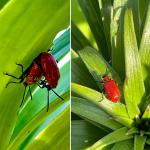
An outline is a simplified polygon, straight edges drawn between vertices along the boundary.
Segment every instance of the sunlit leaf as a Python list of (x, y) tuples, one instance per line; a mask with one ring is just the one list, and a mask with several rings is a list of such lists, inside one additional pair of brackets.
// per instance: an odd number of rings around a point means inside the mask
[(127, 9), (125, 15), (125, 22), (124, 26), (125, 32), (124, 30), (125, 54), (125, 63), (126, 73), (126, 77), (124, 85), (125, 95), (125, 99), (127, 106), (128, 111), (131, 118), (137, 117), (138, 116), (140, 112), (138, 106), (140, 107), (143, 105), (141, 104), (144, 96), (145, 91), (143, 79), (142, 74), (142, 72), (140, 60), (138, 50), (135, 33), (133, 21), (132, 12), (130, 9)]

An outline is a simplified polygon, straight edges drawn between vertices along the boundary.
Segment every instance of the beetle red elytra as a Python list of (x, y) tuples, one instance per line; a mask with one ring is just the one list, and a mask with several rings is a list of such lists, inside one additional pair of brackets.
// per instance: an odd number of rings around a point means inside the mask
[[(5, 75), (10, 76), (20, 81), (16, 82), (8, 82), (6, 86), (7, 88), (10, 83), (16, 83), (18, 84), (23, 83), (25, 87), (24, 93), (23, 94), (23, 98), (21, 102), (20, 107), (22, 106), (24, 99), (27, 85), (29, 88), (29, 90), (31, 98), (32, 100), (32, 95), (30, 87), (30, 85), (35, 84), (36, 84), (41, 88), (47, 88), (48, 93), (47, 104), (47, 112), (49, 108), (49, 91), (52, 90), (57, 96), (63, 100), (63, 98), (56, 93), (53, 89), (57, 87), (58, 81), (60, 77), (60, 74), (59, 69), (57, 65), (57, 61), (55, 60), (54, 56), (47, 52), (41, 52), (38, 57), (35, 58), (30, 66), (24, 71), (23, 70), (23, 65), (19, 64), (16, 64), (21, 67), (22, 71), (22, 75), (20, 77), (16, 77), (10, 74), (6, 73), (4, 73)], [(45, 77), (45, 79), (43, 80), (40, 79), (43, 77)]]
[(102, 76), (103, 82), (103, 90), (106, 97), (106, 98), (115, 103), (119, 102), (120, 100), (120, 95), (121, 97), (120, 91), (115, 80), (111, 79), (107, 74), (105, 74)]
[(40, 66), (42, 69), (43, 75), (44, 75), (46, 80), (51, 87), (52, 88), (56, 88), (56, 87), (58, 83), (58, 81), (60, 77), (59, 67), (58, 69), (57, 63), (55, 59), (51, 54), (44, 52), (40, 54), (38, 60), (38, 62)]

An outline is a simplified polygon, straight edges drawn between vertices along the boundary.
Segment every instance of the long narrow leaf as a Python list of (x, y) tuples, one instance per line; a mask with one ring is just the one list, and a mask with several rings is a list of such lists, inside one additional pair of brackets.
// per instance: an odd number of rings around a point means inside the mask
[(145, 25), (146, 13), (147, 13), (149, 0), (147, 0), (143, 1), (139, 0), (139, 16), (140, 30), (141, 28), (140, 33), (143, 33), (144, 23)]
[(142, 136), (140, 136), (136, 135), (134, 138), (134, 150), (144, 150), (144, 146), (146, 141), (146, 137)]
[(72, 112), (73, 112), (78, 115), (88, 119), (102, 125), (114, 130), (120, 128), (121, 126), (122, 125), (118, 123), (110, 118), (111, 119), (108, 119), (110, 116), (100, 109), (97, 106), (93, 105), (84, 99), (76, 97), (72, 97), (72, 102), (71, 104), (72, 108)]
[(133, 19), (135, 31), (135, 33), (137, 41), (137, 45), (139, 46), (140, 42), (140, 20), (139, 5), (139, 0), (128, 0), (127, 3), (127, 7), (131, 9), (132, 9), (133, 15)]
[(46, 110), (44, 109), (29, 122), (20, 132), (11, 143), (9, 146), (9, 149), (17, 149), (18, 147), (23, 141), (29, 133), (28, 131), (32, 132), (38, 125), (44, 121), (44, 119), (54, 111), (57, 110), (55, 109), (61, 106), (61, 105), (69, 100), (69, 93), (65, 93), (64, 98), (65, 100), (63, 101), (59, 99), (60, 100), (55, 101), (51, 104), (51, 108), (48, 112), (44, 111)]
[(82, 11), (78, 3), (78, 0), (72, 0), (71, 3), (72, 4), (71, 7), (71, 19), (82, 33), (88, 40), (91, 44), (93, 48), (94, 47), (97, 48), (97, 45), (93, 36), (90, 28), (88, 22), (87, 22), (83, 12)]
[(112, 118), (113, 119), (114, 119), (128, 127), (131, 126), (132, 122), (133, 121), (129, 119), (128, 116), (126, 109), (124, 104), (118, 103), (117, 104), (113, 103), (110, 101), (106, 99), (102, 99), (102, 94), (99, 92), (89, 88), (73, 83), (72, 84), (72, 92), (89, 101), (95, 104), (101, 108), (108, 113), (108, 114), (113, 115)]
[(71, 149), (70, 148), (70, 108), (69, 106), (54, 120), (36, 137), (34, 141), (29, 144), (25, 149), (25, 150), (38, 149), (50, 149), (57, 150), (61, 148), (67, 150)]
[(111, 150), (121, 150), (122, 148), (126, 150), (131, 150), (133, 147), (133, 140), (129, 139), (131, 140), (126, 140), (119, 142), (116, 143)]
[(102, 80), (102, 74), (103, 76), (106, 72), (106, 70), (110, 70), (109, 71), (112, 76), (118, 83), (119, 84), (121, 84), (121, 81), (119, 77), (116, 73), (105, 60), (95, 49), (88, 47), (87, 47), (84, 49), (79, 51), (80, 56), (85, 64), (89, 71), (92, 75), (99, 87), (102, 88), (102, 84), (100, 83)]
[(126, 127), (122, 127), (124, 128), (121, 128), (109, 134), (98, 141), (92, 146), (86, 150), (94, 150), (92, 149), (96, 150), (100, 150), (106, 146), (114, 143), (122, 141), (133, 138), (133, 136), (129, 135), (131, 136), (127, 136), (126, 133), (128, 129)]
[(103, 22), (105, 34), (107, 41), (109, 49), (109, 53), (111, 54), (111, 43), (110, 38), (111, 40), (110, 35), (110, 27), (111, 21), (112, 11), (112, 7), (111, 0), (98, 0), (101, 13), (101, 17), (104, 19), (102, 20)]
[(132, 12), (130, 9), (127, 9), (125, 15), (125, 22), (124, 27), (125, 31), (124, 35), (125, 57), (126, 77), (124, 88), (125, 101), (126, 101), (128, 111), (131, 118), (137, 117), (139, 115), (140, 111), (139, 112), (138, 106), (141, 107), (141, 105), (144, 95), (145, 91), (142, 73), (142, 70), (139, 55), (138, 50), (135, 33), (133, 21)]
[(84, 86), (90, 87), (94, 89), (98, 89), (98, 88), (94, 82), (93, 78), (92, 77), (89, 73), (84, 64), (82, 60), (76, 52), (72, 50), (71, 53), (72, 57), (71, 66), (71, 81), (75, 83), (80, 83), (82, 85), (86, 85)]
[[(69, 1), (66, 0), (62, 2), (62, 1), (56, 5), (56, 1), (52, 0), (50, 1), (46, 0), (43, 4), (43, 0), (38, 0), (34, 1), (26, 0), (21, 1), (11, 0), (0, 12), (0, 30), (1, 28), (0, 37), (0, 60), (1, 58), (0, 65), (1, 69), (0, 70), (1, 77), (0, 78), (1, 87), (0, 88), (0, 111), (1, 109), (0, 116), (1, 120), (0, 131), (1, 138), (0, 142), (0, 146), (2, 150), (7, 148), (15, 124), (20, 103), (22, 99), (23, 86), (19, 86), (10, 87), (6, 89), (5, 86), (11, 78), (3, 75), (3, 72), (8, 72), (17, 76), (20, 76), (20, 72), (15, 64), (16, 62), (22, 64), (26, 68), (30, 65), (33, 60), (40, 52), (49, 48), (56, 33), (65, 27), (69, 26)], [(62, 23), (57, 25), (58, 20)], [(58, 10), (57, 14), (54, 12)]]
[(107, 133), (102, 130), (98, 128), (83, 120), (73, 120), (71, 123), (71, 130), (72, 128), (71, 137), (71, 149), (74, 150), (78, 150), (86, 148), (90, 146), (96, 142), (99, 138), (105, 136), (103, 135), (107, 135), (105, 134)]
[(77, 51), (84, 48), (84, 47), (89, 46), (91, 45), (87, 38), (86, 38), (74, 23), (72, 20), (71, 25), (71, 45), (73, 49)]
[(147, 14), (145, 23), (143, 32), (140, 46), (140, 50), (139, 50), (142, 66), (143, 72), (143, 76), (145, 83), (145, 85), (146, 93), (149, 93), (150, 89), (150, 85), (149, 81), (150, 75), (150, 58), (149, 60), (150, 56), (150, 27), (149, 29), (150, 25), (150, 1), (148, 4)]
[(98, 1), (97, 0), (93, 1), (89, 0), (78, 0), (79, 3), (81, 8), (82, 9), (87, 20), (89, 24), (96, 41), (100, 51), (104, 57), (105, 59), (109, 61), (110, 59), (110, 53), (108, 45), (104, 31), (103, 23), (101, 17)]
[(123, 38), (124, 32), (124, 20), (123, 18), (125, 10), (127, 0), (115, 0), (113, 6), (113, 14), (111, 22), (111, 35), (112, 51), (112, 65), (113, 67), (120, 76), (123, 81), (125, 77), (125, 70), (124, 53), (124, 36)]

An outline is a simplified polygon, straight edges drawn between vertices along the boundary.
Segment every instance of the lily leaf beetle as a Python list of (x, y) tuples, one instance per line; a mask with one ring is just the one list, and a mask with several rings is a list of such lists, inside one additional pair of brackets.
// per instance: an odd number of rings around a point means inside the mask
[[(14, 83), (18, 84), (23, 83), (24, 87), (25, 87), (22, 100), (20, 106), (21, 107), (23, 103), (27, 86), (29, 87), (29, 90), (31, 98), (32, 100), (32, 95), (30, 87), (30, 85), (35, 84), (36, 84), (41, 88), (47, 88), (48, 93), (47, 104), (47, 112), (49, 108), (49, 91), (52, 90), (57, 96), (63, 100), (63, 98), (56, 93), (53, 89), (57, 87), (59, 78), (60, 78), (60, 74), (59, 69), (57, 65), (57, 61), (55, 60), (54, 56), (47, 52), (41, 52), (38, 57), (35, 58), (30, 66), (24, 71), (23, 69), (23, 65), (19, 64), (16, 64), (21, 67), (22, 71), (22, 75), (19, 77), (17, 77), (8, 73), (4, 73), (4, 75), (10, 76), (20, 81), (16, 82), (13, 81), (11, 82), (8, 82), (6, 86), (7, 88), (9, 84)], [(41, 80), (42, 77), (46, 78), (43, 80)]]
[(103, 90), (106, 97), (106, 98), (115, 103), (120, 101), (120, 95), (121, 97), (120, 91), (115, 80), (111, 79), (107, 74), (105, 74), (102, 76), (103, 84)]

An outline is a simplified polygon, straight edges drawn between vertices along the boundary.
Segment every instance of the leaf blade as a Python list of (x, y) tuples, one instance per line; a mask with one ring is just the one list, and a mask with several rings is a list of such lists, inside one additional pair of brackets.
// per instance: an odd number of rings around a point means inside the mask
[(134, 137), (132, 136), (127, 136), (126, 133), (128, 129), (125, 127), (123, 127), (107, 135), (98, 141), (93, 145), (89, 148), (86, 150), (91, 150), (96, 149), (94, 150), (99, 150), (103, 148), (104, 148), (104, 147), (117, 142), (123, 141), (128, 139), (132, 139)]
[(17, 149), (19, 146), (21, 144), (28, 134), (28, 131), (32, 132), (38, 125), (40, 125), (45, 118), (54, 111), (57, 109), (55, 108), (59, 108), (62, 104), (66, 103), (69, 99), (69, 92), (64, 94), (64, 99), (65, 99), (64, 101), (58, 100), (53, 102), (51, 105), (52, 108), (50, 109), (48, 113), (45, 110), (45, 108), (34, 117), (27, 125), (23, 128), (22, 129), (10, 144), (8, 149)]
[(104, 99), (100, 101), (100, 100), (102, 96), (102, 94), (96, 91), (86, 87), (73, 83), (72, 82), (71, 87), (72, 92), (89, 101), (95, 104), (101, 108), (113, 117), (111, 118), (114, 119), (122, 124), (124, 124), (126, 126), (130, 127), (132, 123), (132, 120), (127, 117), (129, 117), (128, 115), (125, 107), (124, 104), (119, 103), (115, 104), (111, 102), (108, 100)]
[(95, 37), (96, 42), (99, 48), (100, 53), (101, 52), (105, 59), (109, 61), (110, 59), (110, 53), (108, 45), (104, 31), (103, 23), (101, 17), (100, 11), (99, 9), (99, 5), (97, 0), (93, 1), (87, 0), (78, 0), (80, 6), (89, 24), (89, 25), (94, 37)]
[[(70, 112), (70, 108), (69, 106), (54, 120), (36, 137), (34, 141), (33, 140), (30, 144), (29, 143), (25, 149), (27, 150), (36, 149), (49, 149), (50, 146), (53, 150), (56, 150), (62, 147), (67, 150), (71, 149), (70, 148), (70, 116), (69, 118)], [(61, 136), (61, 140), (57, 140), (59, 136), (60, 138)], [(51, 138), (50, 139), (49, 134), (51, 134)], [(56, 132), (53, 132), (54, 131)]]
[(137, 135), (134, 137), (134, 150), (144, 150), (144, 146), (146, 141), (146, 137)]
[[(2, 31), (0, 33), (0, 37), (1, 41), (0, 46), (1, 51), (0, 52), (1, 57), (0, 66), (2, 66), (0, 73), (2, 75), (0, 78), (1, 85), (0, 90), (0, 109), (2, 110), (0, 114), (1, 121), (0, 134), (3, 136), (0, 142), (1, 150), (5, 149), (8, 145), (17, 117), (17, 112), (23, 95), (17, 93), (22, 93), (23, 87), (19, 86), (15, 88), (9, 86), (9, 89), (5, 89), (5, 86), (11, 78), (2, 76), (3, 72), (8, 72), (18, 76), (21, 74), (18, 72), (18, 68), (16, 67), (15, 62), (22, 63), (25, 68), (27, 68), (36, 56), (41, 52), (49, 47), (52, 40), (57, 32), (69, 24), (69, 14), (64, 14), (68, 11), (69, 13), (69, 1), (66, 1), (62, 4), (54, 5), (54, 0), (50, 1), (46, 0), (44, 4), (42, 0), (32, 1), (27, 0), (19, 1), (12, 0), (7, 3), (7, 7), (3, 7), (3, 8), (0, 12), (0, 23), (1, 21), (0, 27)], [(61, 15), (63, 16), (62, 23), (57, 26), (56, 25)], [(58, 10), (58, 14), (54, 15), (54, 10), (52, 9)], [(53, 17), (53, 22), (48, 19)], [(51, 8), (52, 5), (56, 6), (51, 9)], [(10, 118), (8, 119), (3, 119), (5, 114), (5, 118)], [(10, 104), (10, 100), (12, 101)]]
[(126, 74), (126, 78), (124, 86), (124, 91), (125, 99), (127, 106), (128, 111), (131, 118), (137, 117), (139, 115), (140, 111), (138, 107), (138, 106), (141, 107), (142, 105), (142, 100), (145, 93), (144, 83), (143, 81), (141, 65), (139, 56), (138, 51), (138, 47), (137, 45), (135, 33), (133, 21), (132, 12), (130, 9), (127, 9), (125, 15), (125, 22), (124, 27), (125, 31), (124, 35), (125, 51), (125, 60)]
[(111, 119), (109, 119), (110, 116), (100, 109), (94, 105), (91, 104), (84, 99), (77, 97), (72, 97), (72, 104), (71, 102), (72, 109), (71, 111), (76, 114), (95, 122), (96, 123), (100, 124), (109, 128), (113, 130), (117, 129), (121, 127), (121, 125), (115, 121)]
[(150, 64), (149, 66), (150, 62), (149, 60), (150, 54), (150, 33), (149, 29), (150, 23), (150, 3), (149, 1), (147, 8), (148, 6), (146, 20), (144, 26), (143, 32), (141, 40), (139, 52), (141, 60), (143, 75), (145, 85), (146, 93), (149, 93), (150, 89), (149, 79), (150, 71), (149, 72)]

